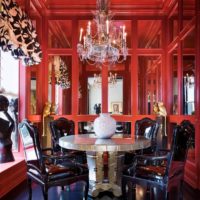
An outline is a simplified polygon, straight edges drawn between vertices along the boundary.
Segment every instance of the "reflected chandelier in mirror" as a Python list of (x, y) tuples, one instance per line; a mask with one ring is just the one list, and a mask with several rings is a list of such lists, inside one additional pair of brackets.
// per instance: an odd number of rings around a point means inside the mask
[[(109, 74), (108, 81), (108, 83), (111, 85), (115, 85), (117, 82), (117, 73), (113, 74), (111, 71)], [(94, 86), (100, 86), (102, 83), (102, 79), (101, 74), (96, 74), (95, 72), (94, 77), (93, 87)]]
[(66, 89), (70, 88), (70, 83), (68, 73), (68, 68), (66, 64), (60, 56), (53, 56), (52, 61), (51, 59), (50, 65), (52, 65), (51, 68), (52, 70), (48, 73), (50, 73), (49, 76), (49, 84), (51, 84), (51, 80), (53, 75), (53, 72), (52, 72), (54, 69), (55, 83), (58, 84), (62, 89)]
[[(100, 68), (103, 65), (107, 65), (111, 66), (117, 62), (123, 62), (126, 58), (127, 54), (126, 39), (127, 34), (125, 31), (125, 26), (121, 26), (119, 27), (115, 26), (111, 19), (113, 15), (108, 9), (108, 4), (109, 0), (97, 0), (97, 10), (93, 14), (95, 15), (94, 22), (89, 21), (88, 23), (86, 32), (84, 36), (83, 35), (84, 30), (81, 27), (80, 32), (79, 42), (77, 46), (77, 51), (79, 55), (81, 61), (86, 61), (90, 64), (93, 64)], [(93, 26), (92, 28), (93, 23), (98, 32), (92, 34)]]

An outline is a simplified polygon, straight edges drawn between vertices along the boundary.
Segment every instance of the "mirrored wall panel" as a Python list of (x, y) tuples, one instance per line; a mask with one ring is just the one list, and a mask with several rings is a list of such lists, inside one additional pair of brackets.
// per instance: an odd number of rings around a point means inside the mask
[(177, 37), (178, 33), (178, 3), (177, 3), (172, 11), (171, 15), (170, 13), (169, 23), (169, 27), (170, 31), (169, 30), (170, 42), (171, 42)]
[(112, 114), (122, 114), (123, 112), (123, 77), (120, 77), (115, 73), (110, 72), (109, 74), (108, 81), (108, 112)]
[(37, 107), (36, 92), (37, 84), (36, 71), (31, 71), (31, 73), (30, 71), (31, 75), (30, 90), (31, 88), (30, 92), (31, 90), (30, 97), (30, 114), (32, 115), (37, 114)]
[(161, 48), (162, 43), (161, 45), (162, 37), (161, 39), (162, 34), (161, 27), (161, 21), (159, 20), (138, 20), (138, 29), (137, 27), (138, 33), (138, 48)]
[(126, 115), (130, 115), (131, 113), (131, 58), (128, 56), (125, 62), (121, 63), (122, 64), (117, 64), (113, 67), (110, 68), (108, 72), (108, 111), (110, 114), (117, 115), (121, 114)]
[(183, 55), (183, 114), (188, 115), (194, 115), (195, 113), (195, 56), (189, 55)]
[(141, 114), (154, 114), (153, 107), (154, 104), (162, 100), (161, 97), (161, 65), (162, 63), (161, 56), (139, 56), (138, 59), (138, 113)]
[[(79, 122), (78, 125), (79, 129), (77, 130), (79, 130), (79, 134), (95, 134), (93, 125), (93, 121), (89, 121), (85, 122)], [(115, 134), (126, 134), (131, 135), (131, 122), (118, 122), (120, 121), (116, 122), (116, 129)]]
[(81, 134), (92, 134), (90, 133), (94, 134), (94, 132), (93, 121), (89, 121), (85, 122), (79, 122), (78, 125), (78, 133)]
[(79, 114), (86, 114), (95, 115), (101, 113), (102, 99), (102, 82), (101, 71), (98, 67), (84, 63), (80, 63), (79, 85)]
[(183, 2), (183, 20), (184, 18), (183, 28), (190, 22), (195, 15), (195, 0), (189, 0), (191, 1), (185, 0), (181, 1)]
[(185, 51), (188, 47), (190, 49), (194, 49), (196, 44), (194, 43), (196, 42), (195, 37), (195, 30), (191, 30), (193, 31), (190, 31), (184, 39), (183, 42), (183, 49), (184, 47), (183, 51)]
[(72, 48), (72, 24), (71, 20), (49, 20), (48, 23), (48, 48)]
[(176, 49), (172, 52), (171, 57), (172, 73), (172, 78), (173, 76), (172, 80), (173, 96), (172, 102), (173, 102), (172, 110), (172, 114), (175, 115), (179, 114), (178, 113), (178, 68), (177, 53), (177, 49)]
[(124, 31), (126, 34), (126, 44), (128, 48), (131, 48), (131, 34), (132, 30), (131, 21), (129, 20), (113, 20), (112, 23), (111, 27), (112, 26), (114, 28), (119, 28), (123, 29), (124, 26)]
[(52, 114), (71, 114), (71, 106), (72, 108), (71, 99), (71, 69), (72, 61), (71, 56), (60, 56), (57, 55), (53, 56), (49, 56), (48, 75), (48, 100), (52, 105)]

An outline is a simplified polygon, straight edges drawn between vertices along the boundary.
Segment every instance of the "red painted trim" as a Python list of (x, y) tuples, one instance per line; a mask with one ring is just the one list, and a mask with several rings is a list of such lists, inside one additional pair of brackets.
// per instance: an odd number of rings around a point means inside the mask
[(199, 74), (200, 70), (200, 4), (198, 0), (196, 0), (196, 11), (195, 9), (196, 15), (196, 20), (195, 24), (196, 32), (195, 39), (196, 37), (196, 66), (195, 70), (196, 84), (195, 93), (196, 91), (195, 102), (196, 100), (195, 109), (195, 114), (197, 118), (196, 120), (195, 133), (195, 161), (197, 168), (196, 172), (196, 176), (198, 177), (197, 183), (198, 185), (198, 189), (200, 189), (200, 149), (200, 108), (200, 72)]
[(138, 21), (134, 20), (132, 22), (132, 32), (134, 36), (133, 38), (132, 36), (132, 43), (131, 45), (133, 50), (131, 58), (131, 115), (135, 115), (138, 114), (138, 84), (137, 86), (138, 80), (138, 58), (136, 50), (137, 50), (138, 42), (138, 37), (137, 22)]
[(41, 84), (43, 88), (42, 99), (42, 104), (41, 106), (43, 111), (43, 109), (46, 101), (47, 103), (48, 99), (48, 88), (49, 76), (48, 78), (49, 71), (48, 67), (49, 61), (49, 57), (47, 53), (46, 52), (48, 41), (48, 24), (47, 20), (43, 17), (40, 19), (42, 20), (41, 27), (42, 32), (41, 34), (42, 42), (41, 44), (43, 53), (43, 57), (40, 70), (41, 74), (40, 80), (41, 80), (40, 84)]
[(73, 51), (73, 49), (64, 48), (60, 49), (54, 48), (48, 48), (46, 53), (49, 55), (72, 55)]
[[(72, 36), (73, 34), (72, 41), (73, 52), (72, 57), (72, 84), (71, 82), (72, 90), (72, 103), (73, 101), (72, 110), (72, 115), (74, 116), (78, 115), (78, 106), (79, 108), (78, 102), (79, 104), (78, 97), (79, 79), (79, 62), (77, 53), (76, 49), (78, 38), (78, 21), (74, 19), (72, 21)], [(75, 128), (75, 132), (78, 133), (78, 127), (76, 121)]]
[(103, 65), (102, 70), (102, 113), (107, 113), (108, 111), (108, 67), (105, 66), (105, 68)]

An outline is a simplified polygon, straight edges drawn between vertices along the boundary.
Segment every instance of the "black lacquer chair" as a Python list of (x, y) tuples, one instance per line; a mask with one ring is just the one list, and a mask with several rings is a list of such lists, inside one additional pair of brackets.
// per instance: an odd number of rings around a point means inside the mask
[(128, 165), (132, 163), (135, 155), (142, 154), (151, 154), (156, 151), (157, 145), (157, 134), (159, 129), (159, 125), (156, 121), (146, 117), (136, 121), (135, 124), (135, 136), (136, 138), (141, 136), (147, 138), (151, 140), (151, 146), (148, 148), (131, 152), (126, 153), (125, 156), (125, 164)]
[[(184, 168), (187, 156), (188, 148), (192, 141), (191, 139), (194, 134), (194, 127), (189, 121), (185, 121), (174, 128), (173, 135), (173, 140), (171, 150), (164, 150), (156, 151), (155, 156), (145, 155), (138, 155), (134, 157), (134, 161), (132, 166), (124, 171), (122, 178), (122, 191), (124, 200), (128, 199), (129, 200), (134, 199), (135, 195), (135, 189), (136, 185), (145, 186), (150, 192), (153, 191), (153, 188), (157, 188), (161, 192), (160, 195), (161, 195), (160, 199), (168, 199), (168, 192), (174, 189), (178, 190), (179, 197), (182, 198), (182, 187), (184, 172)], [(128, 188), (128, 193), (126, 192)]]
[(156, 150), (157, 144), (157, 134), (159, 129), (159, 125), (156, 121), (146, 117), (147, 118), (140, 119), (142, 120), (137, 120), (135, 123), (135, 137), (143, 136), (151, 140), (151, 147), (143, 150), (143, 153), (152, 153)]
[(73, 158), (75, 162), (78, 162), (84, 164), (87, 162), (86, 159), (86, 153), (82, 151), (70, 150), (61, 148), (59, 145), (59, 138), (64, 136), (67, 135), (74, 135), (75, 131), (74, 128), (75, 126), (73, 121), (62, 117), (60, 118), (59, 118), (50, 122), (49, 125), (51, 134), (51, 138), (53, 150), (55, 153), (59, 153), (60, 152), (64, 154), (65, 155), (71, 156), (72, 160)]
[(18, 126), (24, 149), (26, 163), (27, 165), (27, 176), (29, 188), (29, 199), (32, 199), (32, 189), (31, 185), (32, 181), (38, 183), (42, 188), (44, 200), (48, 200), (48, 188), (55, 186), (61, 186), (63, 187), (69, 185), (76, 182), (81, 181), (85, 182), (85, 199), (87, 199), (88, 189), (89, 185), (88, 174), (88, 169), (82, 165), (73, 163), (73, 162), (65, 164), (54, 164), (57, 162), (54, 162), (55, 156), (44, 156), (42, 149), (40, 145), (39, 136), (37, 127), (36, 127), (27, 120), (23, 120)]

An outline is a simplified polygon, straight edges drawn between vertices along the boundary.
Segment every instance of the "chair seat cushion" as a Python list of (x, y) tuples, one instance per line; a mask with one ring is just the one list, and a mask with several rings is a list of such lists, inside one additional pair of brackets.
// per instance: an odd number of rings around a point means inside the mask
[(131, 167), (127, 169), (125, 169), (124, 174), (130, 176), (138, 177), (151, 180), (156, 181), (154, 180), (159, 181), (163, 180), (165, 174), (166, 168), (165, 166), (161, 166), (145, 165), (141, 165), (137, 166), (135, 170), (133, 169), (135, 168)]
[[(53, 165), (55, 164), (47, 164), (45, 165), (46, 175), (47, 175), (49, 180), (53, 180), (77, 176), (81, 175), (85, 175), (88, 174), (88, 169), (86, 166), (70, 162), (66, 162), (62, 164)], [(36, 176), (43, 179), (45, 177), (42, 177), (40, 172), (32, 168), (28, 169), (28, 174), (31, 175)]]

